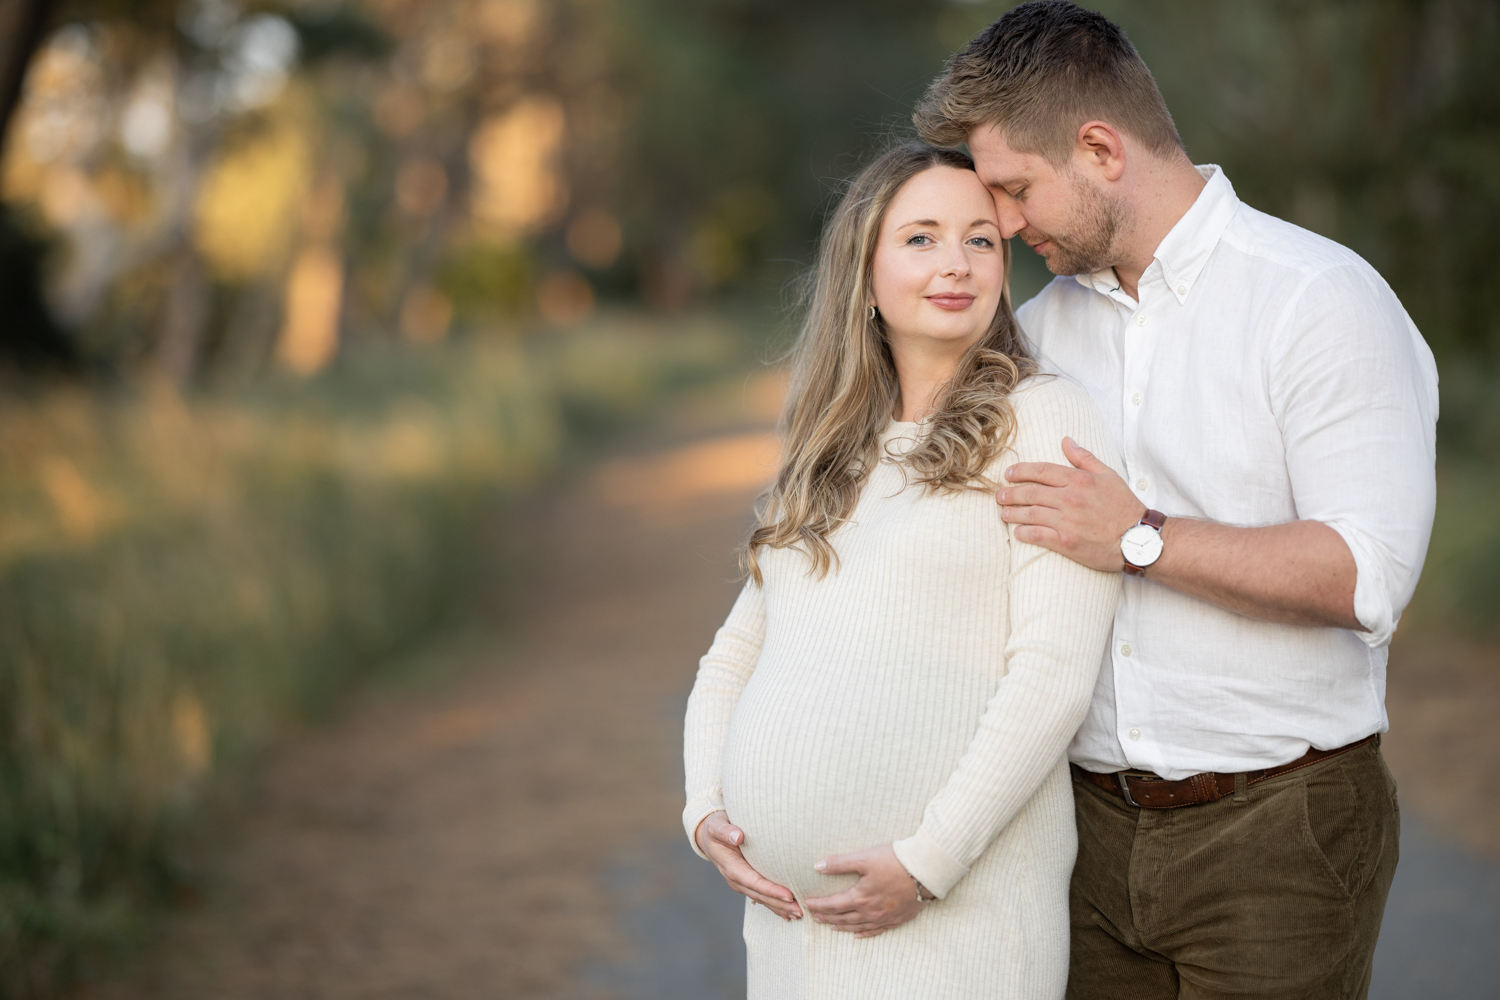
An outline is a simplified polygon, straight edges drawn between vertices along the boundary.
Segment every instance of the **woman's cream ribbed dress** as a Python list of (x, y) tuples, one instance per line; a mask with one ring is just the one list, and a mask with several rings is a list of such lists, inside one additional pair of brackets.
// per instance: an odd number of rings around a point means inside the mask
[[(807, 918), (789, 923), (747, 902), (744, 930), (749, 959), (749, 1000), (964, 1000), (968, 998), (1062, 998), (1068, 965), (1068, 882), (1077, 846), (1065, 750), (1089, 703), (1112, 621), (1119, 575), (1092, 571), (1050, 551), (1013, 541), (989, 491), (940, 495), (908, 483), (898, 462), (885, 461), (870, 475), (850, 523), (833, 535), (840, 568), (819, 580), (798, 550), (761, 550), (764, 587), (747, 584), (700, 666), (686, 716), (687, 832), (721, 807), (745, 833), (744, 856), (758, 871), (805, 899), (845, 889), (854, 877), (819, 876), (812, 865), (826, 855), (894, 842), (899, 859), (940, 898), (910, 922), (874, 938), (860, 939)], [(1030, 379), (1013, 394), (1019, 432), (989, 477), (1020, 460), (1068, 464), (1060, 448), (1065, 434), (1118, 470), (1117, 454), (1095, 405), (1080, 389), (1059, 378)], [(881, 437), (896, 455), (910, 449), (921, 425), (896, 422)]]

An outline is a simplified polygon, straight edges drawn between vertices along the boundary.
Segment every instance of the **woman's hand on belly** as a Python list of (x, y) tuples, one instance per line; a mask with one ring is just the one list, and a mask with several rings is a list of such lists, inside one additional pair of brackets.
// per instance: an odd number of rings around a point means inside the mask
[(744, 832), (729, 822), (726, 811), (716, 811), (700, 823), (695, 835), (700, 848), (716, 866), (731, 888), (773, 911), (785, 920), (800, 919), (803, 914), (790, 890), (763, 877), (744, 859), (741, 849), (744, 839)]
[(891, 844), (826, 858), (813, 867), (825, 875), (857, 874), (860, 878), (851, 888), (831, 896), (806, 899), (806, 906), (814, 920), (861, 937), (871, 937), (911, 920), (925, 907), (926, 901), (917, 899), (918, 885), (897, 857)]

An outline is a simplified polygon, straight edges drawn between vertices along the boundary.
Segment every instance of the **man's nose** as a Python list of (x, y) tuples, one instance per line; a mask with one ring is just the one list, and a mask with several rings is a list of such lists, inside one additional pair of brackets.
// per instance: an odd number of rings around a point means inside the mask
[(1011, 239), (1019, 232), (1027, 228), (1027, 222), (1024, 216), (1017, 208), (1013, 199), (1002, 192), (996, 194), (994, 199), (997, 212), (997, 220), (1002, 238)]

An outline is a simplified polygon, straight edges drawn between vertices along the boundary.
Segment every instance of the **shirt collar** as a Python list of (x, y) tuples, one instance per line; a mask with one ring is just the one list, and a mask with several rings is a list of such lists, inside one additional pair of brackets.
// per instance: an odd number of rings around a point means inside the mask
[[(1207, 183), (1189, 209), (1164, 238), (1154, 254), (1166, 285), (1181, 303), (1185, 301), (1193, 285), (1238, 209), (1240, 203), (1224, 171), (1215, 164), (1195, 167)], [(1077, 275), (1076, 280), (1085, 287), (1108, 295), (1120, 289), (1120, 283), (1112, 267), (1096, 272)]]

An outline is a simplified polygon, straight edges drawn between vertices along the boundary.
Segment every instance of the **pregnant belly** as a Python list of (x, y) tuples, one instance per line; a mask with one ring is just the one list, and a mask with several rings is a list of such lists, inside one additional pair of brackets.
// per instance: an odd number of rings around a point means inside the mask
[[(955, 690), (915, 671), (867, 669), (851, 683), (848, 671), (819, 671), (802, 664), (793, 670), (769, 669), (764, 661), (741, 696), (726, 740), (723, 774), (724, 799), (730, 820), (745, 831), (744, 855), (756, 870), (802, 897), (828, 894), (853, 884), (853, 876), (821, 876), (812, 867), (825, 856), (887, 844), (915, 833), (927, 803), (940, 791), (973, 735), (994, 682), (975, 676)], [(838, 683), (820, 683), (829, 674), (837, 675)]]

